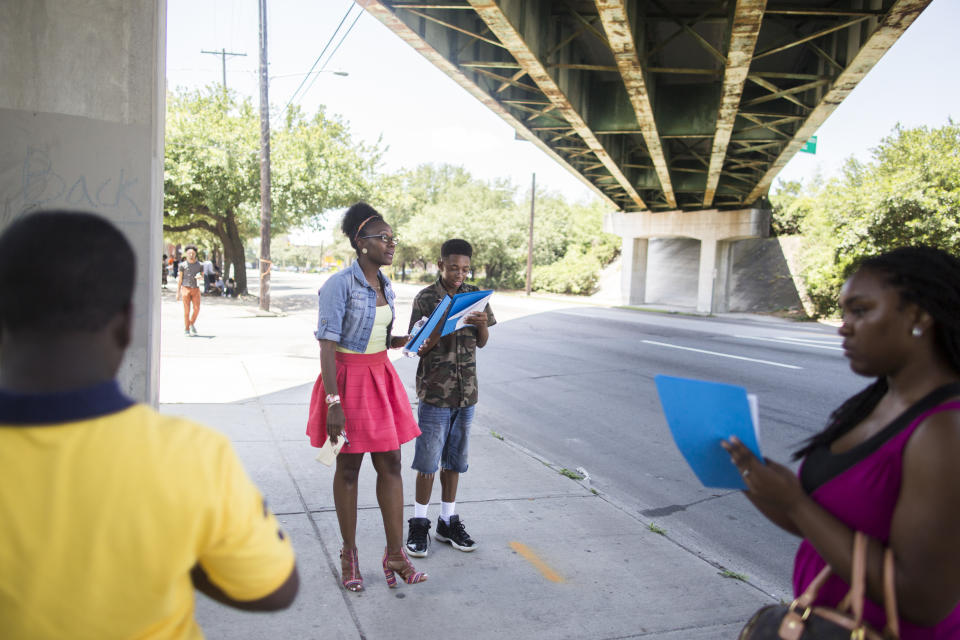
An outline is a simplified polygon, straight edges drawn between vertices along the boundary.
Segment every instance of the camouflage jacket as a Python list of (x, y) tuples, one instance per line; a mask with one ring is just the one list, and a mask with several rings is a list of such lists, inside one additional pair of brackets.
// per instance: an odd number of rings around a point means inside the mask
[[(478, 402), (478, 389), (476, 367), (477, 329), (467, 326), (442, 338), (419, 362), (416, 378), (417, 395), (420, 400), (439, 407), (454, 408), (470, 406)], [(410, 328), (423, 316), (429, 317), (446, 293), (439, 278), (434, 284), (421, 290), (413, 301)], [(497, 323), (491, 308), (487, 304), (485, 311), (488, 317), (488, 327)], [(463, 283), (456, 293), (477, 291), (478, 287)]]

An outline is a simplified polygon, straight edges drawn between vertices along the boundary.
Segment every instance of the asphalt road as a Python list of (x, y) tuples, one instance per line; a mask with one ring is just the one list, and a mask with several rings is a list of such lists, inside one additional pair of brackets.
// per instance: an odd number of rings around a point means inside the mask
[[(777, 596), (788, 597), (793, 555), (798, 541), (763, 519), (739, 492), (702, 488), (671, 440), (652, 381), (657, 373), (740, 384), (759, 397), (761, 444), (766, 456), (786, 463), (798, 444), (821, 428), (831, 410), (867, 382), (849, 372), (834, 328), (812, 323), (797, 323), (756, 316), (701, 317), (589, 306), (577, 301), (530, 299), (521, 296), (497, 295), (492, 304), (499, 322), (479, 357), (480, 399), (473, 428), (495, 431), (554, 464), (571, 469), (585, 468), (592, 486), (613, 503), (664, 530), (673, 542), (720, 565), (747, 576), (753, 584)], [(321, 279), (298, 274), (275, 274), (273, 303), (294, 313), (315, 314), (315, 289)], [(413, 295), (420, 286), (398, 285), (398, 315), (405, 325)], [(416, 361), (403, 358), (395, 363), (406, 384), (413, 384)], [(476, 472), (509, 474), (509, 469), (483, 469)], [(597, 537), (604, 536), (604, 522), (597, 522)]]

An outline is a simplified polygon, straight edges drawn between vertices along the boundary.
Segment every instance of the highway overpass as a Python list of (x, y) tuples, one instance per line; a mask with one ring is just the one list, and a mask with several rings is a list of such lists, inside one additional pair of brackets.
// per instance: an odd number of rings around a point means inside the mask
[[(624, 237), (624, 302), (643, 301), (648, 238), (683, 237), (700, 239), (698, 309), (723, 309), (722, 283), (729, 268), (730, 243), (736, 239), (763, 236), (768, 226), (764, 197), (774, 176), (917, 16), (930, 0), (642, 0), (475, 0), (357, 1), (516, 129), (518, 133), (579, 176), (617, 211), (607, 219), (608, 228)], [(0, 8), (0, 227), (27, 211), (47, 206), (95, 210), (117, 222), (139, 250), (134, 339), (121, 371), (121, 381), (132, 396), (155, 403), (158, 371), (160, 254), (162, 227), (166, 20), (165, 0), (4, 0)]]
[(607, 216), (606, 229), (623, 237), (623, 300), (635, 304), (644, 303), (649, 238), (691, 237), (701, 241), (697, 309), (706, 312), (725, 309), (732, 241), (766, 236), (770, 224), (765, 197), (776, 175), (915, 19), (931, 0), (453, 0), (357, 0), (366, 10), (514, 128), (518, 136), (533, 143), (575, 175), (619, 212)]

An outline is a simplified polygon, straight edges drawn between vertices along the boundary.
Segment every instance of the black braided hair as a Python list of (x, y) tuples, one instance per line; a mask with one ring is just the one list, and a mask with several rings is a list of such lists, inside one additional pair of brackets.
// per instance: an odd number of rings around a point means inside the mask
[(353, 248), (357, 251), (356, 237), (361, 224), (367, 219), (374, 217), (364, 225), (364, 229), (368, 228), (371, 223), (377, 220), (383, 220), (382, 215), (377, 212), (372, 206), (364, 202), (358, 202), (348, 208), (344, 215), (341, 227), (342, 232), (347, 236)]
[[(937, 347), (955, 371), (960, 373), (960, 260), (945, 251), (926, 246), (902, 247), (877, 256), (865, 258), (853, 265), (848, 272), (869, 271), (876, 273), (899, 292), (901, 304), (913, 303), (931, 315), (934, 322), (934, 338)], [(832, 413), (824, 430), (811, 438), (793, 455), (794, 459), (801, 459), (819, 446), (827, 446), (861, 422), (873, 411), (888, 389), (887, 379), (881, 376), (867, 387), (847, 400)]]

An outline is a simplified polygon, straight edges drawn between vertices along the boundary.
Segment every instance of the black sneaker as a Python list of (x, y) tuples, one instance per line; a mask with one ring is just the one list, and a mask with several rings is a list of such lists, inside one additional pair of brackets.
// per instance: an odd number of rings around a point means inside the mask
[(426, 557), (428, 554), (429, 538), (428, 534), (431, 524), (428, 518), (415, 518), (408, 519), (409, 527), (409, 531), (406, 546), (407, 553), (411, 556), (418, 557)]
[(455, 548), (461, 551), (468, 552), (473, 551), (477, 546), (476, 542), (472, 540), (465, 530), (464, 524), (460, 521), (459, 516), (455, 514), (451, 516), (449, 524), (445, 523), (442, 518), (438, 518), (437, 528), (434, 537), (439, 541), (444, 542), (448, 542)]

